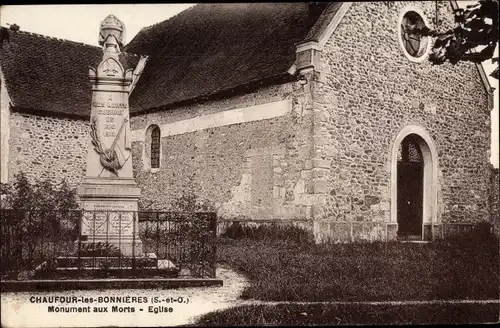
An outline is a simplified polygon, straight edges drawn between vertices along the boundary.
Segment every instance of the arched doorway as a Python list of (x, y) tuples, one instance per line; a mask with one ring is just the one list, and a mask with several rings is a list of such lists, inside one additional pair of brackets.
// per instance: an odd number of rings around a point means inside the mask
[(437, 172), (438, 162), (436, 148), (432, 139), (425, 129), (419, 126), (410, 125), (402, 129), (396, 137), (392, 145), (390, 166), (391, 174), (391, 224), (397, 224), (398, 236), (408, 239), (431, 239), (433, 235), (433, 225), (437, 223)]
[(397, 163), (397, 213), (398, 237), (413, 240), (418, 240), (422, 238), (423, 220), (423, 205), (424, 165), (423, 156), (418, 141), (419, 137), (415, 134), (410, 134), (403, 139), (398, 148)]

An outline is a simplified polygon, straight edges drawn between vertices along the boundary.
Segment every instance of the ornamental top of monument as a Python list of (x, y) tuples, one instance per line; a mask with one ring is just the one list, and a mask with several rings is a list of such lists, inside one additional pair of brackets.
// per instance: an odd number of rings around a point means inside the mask
[(121, 48), (124, 35), (125, 27), (123, 23), (114, 15), (110, 14), (101, 22), (100, 26), (99, 41), (99, 45), (106, 47), (107, 40), (111, 35), (116, 41)]

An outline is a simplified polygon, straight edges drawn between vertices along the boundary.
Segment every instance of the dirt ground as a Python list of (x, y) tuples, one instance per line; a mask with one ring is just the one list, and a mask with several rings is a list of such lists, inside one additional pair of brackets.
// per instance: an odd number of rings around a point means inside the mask
[[(171, 326), (191, 323), (199, 316), (209, 312), (242, 304), (237, 299), (248, 282), (244, 277), (227, 268), (222, 267), (217, 269), (217, 277), (221, 278), (225, 284), (221, 287), (207, 287), (172, 289), (141, 289), (66, 291), (62, 292), (39, 292), (1, 293), (1, 315), (2, 327), (49, 327), (62, 326), (71, 327), (94, 326)], [(93, 298), (95, 302), (62, 303), (58, 302), (48, 303), (40, 303), (35, 297), (50, 297), (75, 296), (79, 298)], [(49, 306), (69, 308), (71, 307), (88, 308), (92, 311), (107, 308), (107, 313), (49, 312)], [(147, 302), (121, 303), (102, 300), (97, 302), (99, 297), (111, 297), (126, 296), (147, 298)], [(178, 299), (182, 296), (182, 303), (166, 303), (167, 299)], [(166, 301), (159, 303), (153, 303), (153, 297)], [(118, 306), (123, 312), (113, 312), (113, 306)], [(134, 308), (134, 312), (131, 312), (130, 306)]]

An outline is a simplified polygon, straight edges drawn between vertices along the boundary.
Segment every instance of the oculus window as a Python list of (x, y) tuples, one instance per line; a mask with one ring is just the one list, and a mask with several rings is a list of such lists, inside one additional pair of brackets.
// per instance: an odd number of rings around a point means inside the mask
[(412, 61), (416, 62), (420, 62), (424, 60), (430, 49), (431, 44), (429, 38), (430, 37), (419, 35), (418, 30), (428, 25), (427, 24), (423, 14), (417, 9), (408, 9), (403, 11), (400, 16), (398, 28), (399, 40), (401, 46), (406, 57)]

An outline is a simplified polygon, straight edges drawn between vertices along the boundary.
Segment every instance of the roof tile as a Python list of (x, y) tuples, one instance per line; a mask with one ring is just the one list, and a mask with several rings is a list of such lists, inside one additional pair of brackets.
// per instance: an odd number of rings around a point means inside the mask
[[(89, 66), (97, 67), (102, 58), (102, 48), (75, 42), (22, 31), (18, 32), (9, 31), (10, 40), (4, 42), (0, 51), (1, 66), (12, 105), (20, 109), (47, 112), (54, 112), (67, 115), (86, 117), (90, 116), (90, 105), (92, 95), (90, 81), (88, 76)], [(126, 69), (135, 67), (140, 56), (121, 53), (120, 60)]]
[[(192, 99), (209, 96), (219, 92), (231, 90), (246, 84), (286, 75), (295, 60), (296, 44), (303, 40), (317, 20), (327, 3), (256, 3), (208, 4), (194, 6), (165, 21), (143, 29), (137, 34), (120, 55), (120, 60), (126, 69), (135, 68), (140, 58), (140, 54), (149, 56), (145, 67), (130, 98), (130, 109), (131, 113), (165, 106)], [(10, 42), (5, 41), (0, 52), (1, 65), (12, 104), (19, 109), (34, 111), (49, 112), (82, 117), (88, 117), (90, 113), (91, 89), (88, 73), (88, 66), (97, 67), (102, 57), (101, 47), (24, 32), (8, 31)]]
[[(310, 5), (303, 3), (289, 3), (213, 4), (196, 5), (163, 22), (141, 30), (124, 49), (133, 53), (147, 54), (149, 58), (145, 68), (130, 98), (131, 112), (135, 112), (160, 107), (195, 98), (207, 96), (255, 81), (286, 74), (295, 60), (296, 44), (304, 39), (322, 11), (310, 11)], [(325, 7), (326, 3), (318, 6)]]

